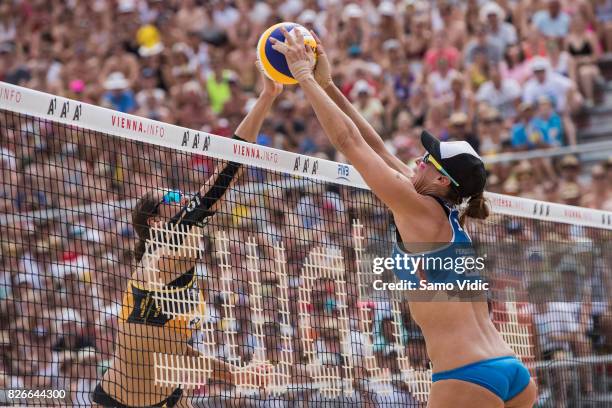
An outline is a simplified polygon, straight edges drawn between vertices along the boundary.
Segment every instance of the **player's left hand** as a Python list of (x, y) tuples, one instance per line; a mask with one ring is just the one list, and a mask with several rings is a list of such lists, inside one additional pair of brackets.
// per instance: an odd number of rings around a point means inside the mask
[(263, 84), (262, 95), (267, 95), (271, 96), (275, 98), (282, 93), (283, 89), (283, 85), (280, 83), (274, 81), (269, 78), (264, 74), (263, 69), (261, 63), (258, 58), (255, 63), (259, 71), (262, 78)]
[(315, 64), (315, 56), (312, 48), (305, 45), (303, 36), (300, 30), (294, 30), (295, 35), (290, 34), (284, 27), (281, 27), (281, 31), (285, 37), (285, 42), (281, 42), (272, 37), (268, 40), (272, 43), (272, 48), (284, 55), (286, 59), (289, 69), (295, 80), (302, 82), (313, 77), (313, 71)]

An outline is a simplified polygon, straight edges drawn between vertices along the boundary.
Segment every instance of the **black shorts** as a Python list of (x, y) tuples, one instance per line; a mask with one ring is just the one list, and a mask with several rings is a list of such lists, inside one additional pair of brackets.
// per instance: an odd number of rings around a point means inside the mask
[[(92, 394), (92, 400), (96, 403), (104, 407), (111, 408), (133, 408), (129, 406), (124, 404), (123, 404), (112, 397), (102, 388), (101, 384), (98, 384)], [(184, 391), (180, 388), (176, 388), (170, 396), (159, 403), (149, 406), (152, 407), (160, 407), (169, 408), (174, 407), (181, 397)]]

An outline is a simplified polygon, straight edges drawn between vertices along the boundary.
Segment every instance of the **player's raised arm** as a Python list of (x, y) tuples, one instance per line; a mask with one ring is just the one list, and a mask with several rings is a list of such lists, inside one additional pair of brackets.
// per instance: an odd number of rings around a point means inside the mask
[[(160, 226), (166, 224), (169, 230), (174, 230), (175, 226), (180, 224), (188, 228), (200, 224), (208, 217), (214, 215), (223, 197), (233, 182), (240, 176), (242, 167), (241, 163), (230, 161), (217, 165), (212, 174), (203, 184), (197, 193), (190, 197), (186, 196), (181, 191), (161, 191), (155, 190), (150, 192), (138, 202), (133, 218), (134, 224), (139, 226), (139, 235), (141, 239), (135, 251), (137, 261), (141, 260), (145, 252), (145, 241), (150, 237), (149, 226), (156, 225)], [(255, 142), (263, 122), (275, 99), (282, 91), (282, 85), (275, 83), (262, 75), (264, 83), (263, 89), (257, 101), (238, 127), (233, 138), (249, 142)]]
[(317, 82), (334, 102), (353, 122), (357, 127), (362, 137), (373, 150), (391, 167), (408, 177), (412, 176), (412, 169), (387, 150), (382, 138), (376, 131), (352, 104), (333, 82), (331, 75), (331, 65), (321, 41), (315, 33), (311, 32), (317, 43), (316, 54), (317, 52), (317, 62), (314, 71), (314, 77)]
[(400, 209), (404, 211), (418, 210), (423, 205), (421, 197), (416, 191), (410, 180), (399, 171), (389, 165), (368, 145), (351, 119), (340, 109), (315, 80), (313, 76), (314, 56), (312, 49), (304, 46), (303, 36), (300, 31), (296, 29), (296, 37), (281, 29), (287, 41), (283, 43), (271, 37), (273, 48), (285, 55), (290, 70), (294, 78), (298, 81), (324, 130), (331, 141), (348, 159), (356, 168), (377, 196), (382, 200), (393, 210)]
[[(220, 201), (227, 191), (229, 187), (239, 176), (241, 172), (242, 164), (237, 162), (230, 161), (217, 166), (212, 174), (202, 186), (197, 194), (188, 201), (184, 200), (184, 208), (172, 218), (171, 222), (188, 224), (202, 221), (205, 217), (213, 215)], [(258, 99), (236, 130), (233, 139), (254, 143), (259, 133), (264, 120), (268, 113), (275, 99), (283, 91), (283, 86), (272, 81), (262, 74), (263, 89)]]

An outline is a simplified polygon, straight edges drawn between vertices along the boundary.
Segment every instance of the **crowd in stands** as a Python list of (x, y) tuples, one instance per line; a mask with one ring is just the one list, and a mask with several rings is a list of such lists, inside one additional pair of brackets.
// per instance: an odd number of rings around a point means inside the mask
[[(574, 115), (596, 104), (602, 76), (596, 60), (605, 51), (612, 51), (612, 1), (538, 1), (306, 0), (180, 1), (128, 0), (83, 2), (24, 0), (0, 3), (0, 80), (228, 137), (254, 101), (260, 86), (255, 64), (255, 44), (263, 29), (279, 21), (296, 21), (318, 33), (332, 59), (335, 82), (386, 141), (387, 147), (405, 161), (421, 155), (420, 130), (425, 128), (444, 140), (466, 140), (484, 156), (578, 143)], [(133, 266), (134, 231), (129, 225), (131, 202), (155, 185), (193, 191), (210, 170), (211, 161), (160, 148), (113, 139), (112, 148), (107, 136), (53, 126), (48, 122), (4, 113), (0, 115), (0, 215), (125, 201), (126, 211), (111, 206), (54, 217), (46, 214), (0, 226), (0, 388), (67, 389), (74, 404), (85, 404), (112, 352), (120, 302)], [(227, 230), (232, 242), (236, 322), (227, 321), (219, 288), (219, 271), (214, 230), (206, 239), (208, 254), (198, 269), (207, 289), (208, 320), (223, 345), (222, 333), (232, 326), (238, 334), (239, 355), (248, 360), (257, 344), (250, 321), (248, 276), (244, 244), (249, 234), (257, 235), (260, 248), (269, 248), (274, 239), (283, 239), (287, 252), (290, 298), (297, 300), (303, 260), (315, 245), (342, 247), (349, 275), (355, 275), (350, 221), (358, 217), (364, 225), (369, 252), (378, 254), (387, 238), (386, 212), (366, 194), (316, 184), (290, 185), (283, 189), (265, 196), (263, 205), (253, 194), (235, 194), (212, 226)], [(575, 310), (548, 299), (521, 311), (532, 316), (532, 342), (536, 361), (609, 352), (612, 347), (612, 312), (607, 304), (612, 285), (604, 278), (612, 266), (611, 251), (601, 244), (601, 258), (592, 268), (530, 255), (514, 264), (555, 270), (548, 280), (524, 281), (519, 288), (540, 300), (551, 293), (552, 282), (578, 275), (593, 286), (571, 296), (586, 306)], [(543, 159), (489, 165), (488, 191), (612, 210), (612, 158), (585, 171), (577, 156), (569, 155), (553, 160)], [(350, 339), (361, 357), (370, 343), (380, 369), (397, 374), (397, 337), (413, 367), (428, 369), (423, 340), (404, 303), (400, 305), (402, 326), (399, 337), (387, 303), (371, 304), (372, 336), (364, 336), (354, 280), (348, 284)], [(340, 161), (298, 88), (287, 87), (263, 126), (259, 144)], [(318, 282), (312, 294), (313, 334), (319, 355), (329, 366), (346, 364), (337, 323), (340, 309), (333, 282)], [(496, 218), (475, 234), (487, 242), (573, 241), (578, 237), (600, 244), (600, 230), (548, 228), (533, 221)], [(598, 389), (591, 373), (571, 370), (562, 375), (556, 371), (540, 385), (560, 407), (571, 405), (572, 398)], [(261, 249), (267, 336), (279, 340), (282, 329), (273, 311), (278, 305), (272, 253)], [(297, 357), (302, 355), (296, 305), (292, 301), (291, 328)], [(239, 185), (270, 180), (276, 175), (251, 169)], [(377, 397), (363, 383), (353, 401), (375, 404)], [(397, 388), (396, 404), (419, 404), (409, 390)], [(371, 375), (360, 360), (359, 379)], [(227, 350), (220, 345), (213, 353), (227, 359)], [(278, 342), (270, 341), (266, 349), (278, 351)], [(577, 383), (582, 390), (561, 394)], [(498, 265), (513, 264), (509, 257)]]
[[(467, 139), (483, 156), (574, 144), (578, 141), (575, 115), (595, 105), (603, 78), (596, 61), (612, 44), (612, 5), (606, 0), (483, 1), (337, 0), (249, 0), (181, 1), (127, 0), (79, 2), (5, 1), (0, 7), (0, 80), (10, 82), (139, 115), (221, 135), (229, 135), (251, 105), (260, 85), (255, 65), (257, 37), (269, 26), (280, 21), (295, 21), (316, 32), (323, 41), (333, 64), (335, 82), (383, 137), (391, 151), (408, 160), (421, 153), (418, 135), (423, 127), (444, 140)], [(341, 160), (321, 130), (299, 90), (284, 92), (265, 126), (258, 142), (286, 150)], [(490, 189), (511, 194), (528, 195), (560, 202), (574, 202), (576, 197), (584, 197), (599, 168), (568, 187), (559, 184), (560, 159), (535, 162), (531, 189), (518, 180), (528, 169), (513, 161), (510, 166), (490, 166)], [(586, 199), (580, 205), (612, 209), (609, 190), (603, 195)]]

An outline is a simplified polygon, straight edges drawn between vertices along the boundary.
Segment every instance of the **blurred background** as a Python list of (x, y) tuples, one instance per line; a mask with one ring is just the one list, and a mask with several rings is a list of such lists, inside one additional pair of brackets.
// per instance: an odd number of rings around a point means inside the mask
[[(410, 160), (422, 152), (417, 138), (423, 126), (443, 140), (468, 140), (483, 156), (606, 140), (612, 135), (612, 81), (612, 3), (606, 0), (466, 1), (361, 0), (246, 0), (174, 1), (135, 0), (49, 1), (4, 1), (0, 6), (0, 80), (179, 125), (229, 136), (255, 98), (260, 79), (253, 63), (258, 36), (269, 26), (280, 21), (297, 21), (318, 34), (332, 57), (335, 81), (401, 159)], [(490, 166), (489, 191), (611, 210), (609, 150), (594, 153), (543, 160), (516, 161)], [(321, 130), (299, 90), (283, 94), (266, 123), (258, 143), (283, 149), (342, 161)], [(4, 136), (0, 148), (13, 151)], [(3, 161), (15, 162), (11, 155), (3, 155)]]

